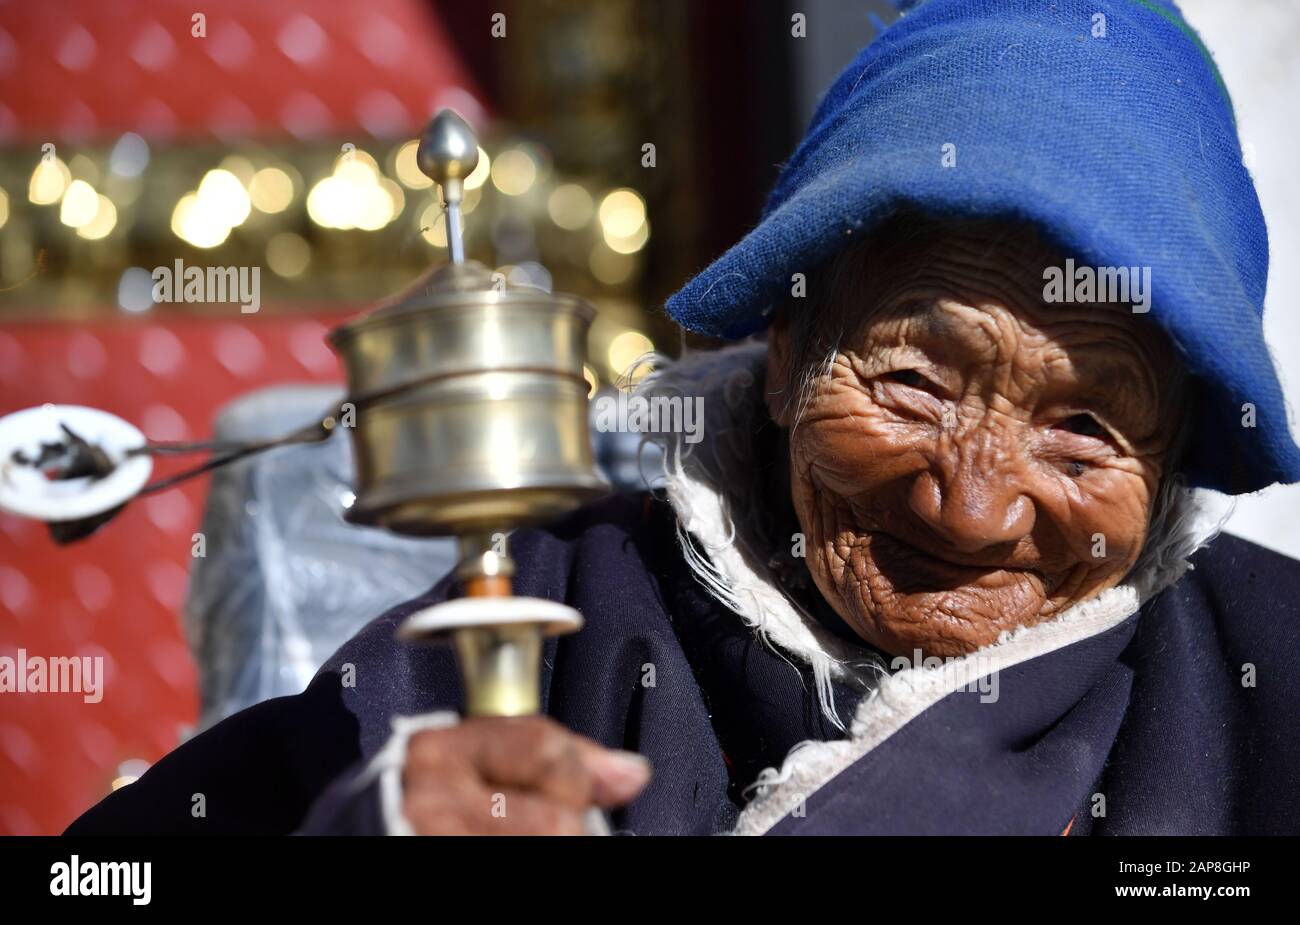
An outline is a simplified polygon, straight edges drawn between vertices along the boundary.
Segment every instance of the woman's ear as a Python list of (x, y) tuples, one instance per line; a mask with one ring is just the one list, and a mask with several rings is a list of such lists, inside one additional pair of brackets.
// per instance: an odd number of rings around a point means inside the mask
[(792, 392), (796, 388), (792, 373), (790, 352), (789, 319), (784, 307), (779, 309), (766, 337), (768, 346), (765, 397), (770, 418), (780, 427), (789, 428), (793, 423), (793, 419), (798, 403)]

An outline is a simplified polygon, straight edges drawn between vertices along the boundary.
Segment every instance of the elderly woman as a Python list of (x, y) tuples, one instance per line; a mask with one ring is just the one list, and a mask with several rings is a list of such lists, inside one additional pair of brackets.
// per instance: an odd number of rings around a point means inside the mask
[(614, 830), (638, 833), (1220, 833), (1300, 831), (1299, 738), (1300, 565), (1218, 531), (1213, 498), (1300, 479), (1300, 461), (1260, 325), (1268, 249), (1262, 217), (1238, 147), (1230, 104), (1210, 58), (1171, 4), (1150, 0), (1113, 4), (1099, 33), (1093, 3), (927, 0), (861, 53), (829, 92), (754, 231), (670, 301), (667, 309), (688, 329), (749, 341), (664, 367), (641, 386), (647, 396), (700, 398), (706, 416), (702, 443), (667, 437), (667, 478), (654, 494), (618, 497), (516, 540), (518, 592), (567, 602), (585, 613), (588, 628), (547, 648), (543, 718), (456, 720), (459, 683), (450, 653), (393, 642), (401, 618), (450, 594), (450, 581), (373, 622), (322, 669), (305, 694), (255, 706), (197, 737), (75, 823), (72, 831), (583, 832), (607, 815)]

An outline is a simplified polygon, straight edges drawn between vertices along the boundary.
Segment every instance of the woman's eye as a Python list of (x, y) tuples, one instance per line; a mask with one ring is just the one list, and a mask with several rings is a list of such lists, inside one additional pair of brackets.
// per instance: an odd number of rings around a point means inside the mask
[(905, 369), (888, 373), (887, 378), (894, 382), (913, 388), (933, 393), (935, 387), (934, 383), (916, 370)]
[(1060, 422), (1057, 426), (1060, 429), (1076, 434), (1089, 437), (1103, 438), (1107, 436), (1107, 431), (1091, 414), (1081, 413), (1072, 416)]

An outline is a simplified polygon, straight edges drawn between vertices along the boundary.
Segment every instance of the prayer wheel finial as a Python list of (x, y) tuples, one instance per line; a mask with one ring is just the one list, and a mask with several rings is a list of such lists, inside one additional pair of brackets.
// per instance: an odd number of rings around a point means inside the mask
[(428, 125), (422, 135), (417, 150), (417, 164), (421, 171), (439, 186), (446, 211), (447, 239), (452, 263), (464, 262), (463, 231), (460, 208), (463, 195), (463, 182), (476, 169), (479, 159), (479, 151), (476, 137), (472, 129), (460, 116), (450, 109), (442, 109)]

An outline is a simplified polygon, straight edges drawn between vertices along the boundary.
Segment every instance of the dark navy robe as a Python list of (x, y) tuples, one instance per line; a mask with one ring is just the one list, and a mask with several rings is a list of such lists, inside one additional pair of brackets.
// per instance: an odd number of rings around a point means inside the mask
[[(804, 813), (784, 817), (771, 834), (1071, 833), (1138, 834), (1300, 833), (1300, 562), (1224, 534), (1193, 556), (1194, 569), (1115, 628), (1001, 671), (999, 699), (990, 704), (965, 691), (948, 694), (808, 797)], [(547, 641), (543, 669), (543, 710), (569, 727), (608, 746), (639, 751), (654, 763), (654, 780), (634, 802), (611, 816), (613, 830), (641, 834), (710, 834), (730, 831), (760, 770), (780, 766), (792, 745), (843, 736), (821, 713), (811, 669), (766, 645), (701, 587), (680, 554), (671, 508), (645, 495), (632, 494), (586, 509), (557, 527), (515, 534), (516, 593), (565, 602), (583, 612), (587, 626), (575, 635)], [(382, 615), (339, 650), (301, 695), (266, 701), (221, 722), (167, 755), (134, 784), (118, 790), (73, 823), (68, 833), (382, 833), (377, 786), (360, 786), (361, 770), (390, 737), (392, 717), (460, 707), (460, 681), (450, 649), (399, 644), (393, 633), (406, 614), (446, 598), (453, 586), (444, 580), (425, 595)], [(861, 692), (835, 684), (838, 715), (849, 718)], [(206, 814), (191, 814), (197, 793), (204, 794)], [(354, 666), (355, 687), (342, 684), (345, 665)]]

